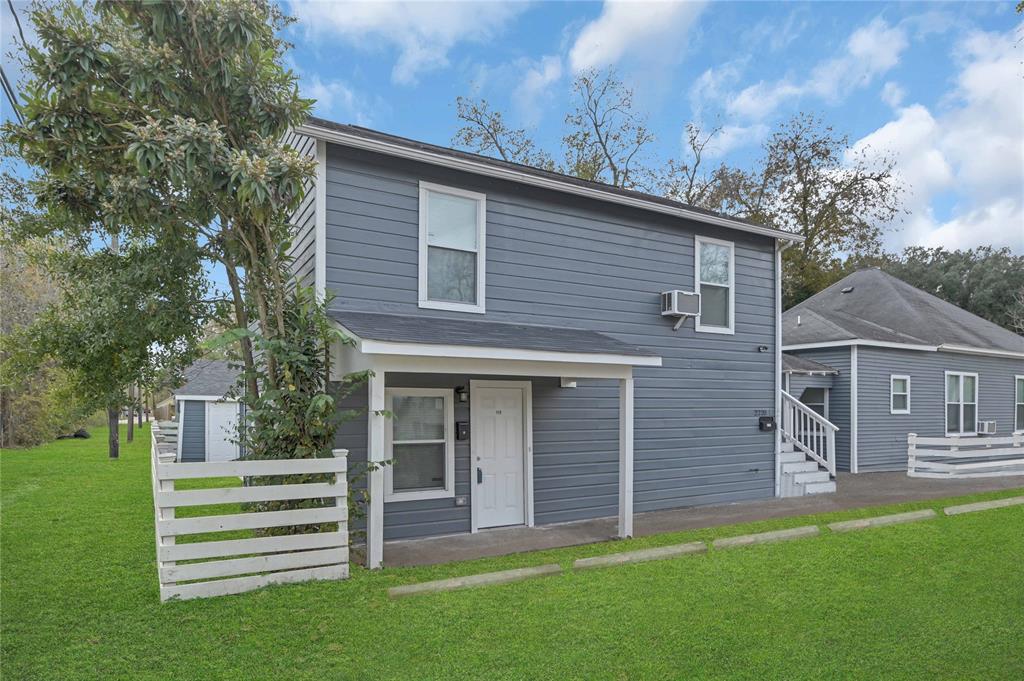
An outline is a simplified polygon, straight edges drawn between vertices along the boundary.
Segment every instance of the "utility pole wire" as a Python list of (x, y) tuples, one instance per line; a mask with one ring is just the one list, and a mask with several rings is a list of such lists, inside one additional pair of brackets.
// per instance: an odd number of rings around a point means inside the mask
[[(19, 122), (24, 124), (24, 119), (18, 106), (16, 94), (1, 65), (0, 68), (0, 81), (2, 81), (3, 88), (6, 95)], [(7, 0), (7, 4), (14, 19), (21, 41), (23, 50), (27, 44), (19, 18), (14, 6), (12, 0)]]
[(12, 0), (6, 0), (17, 27), (19, 34), (21, 38), (23, 48), (27, 45), (20, 21), (20, 20), (13, 4)]

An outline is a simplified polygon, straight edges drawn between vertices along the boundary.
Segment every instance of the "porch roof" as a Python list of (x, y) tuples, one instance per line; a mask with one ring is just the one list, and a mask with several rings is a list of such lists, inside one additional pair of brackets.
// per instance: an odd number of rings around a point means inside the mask
[[(655, 353), (621, 341), (609, 335), (592, 330), (481, 320), (469, 320), (429, 315), (407, 315), (347, 310), (331, 310), (329, 315), (360, 343), (362, 352), (370, 354), (403, 354), (403, 349), (433, 347), (432, 356), (466, 356), (485, 357), (491, 355), (485, 349), (493, 350), (494, 357), (513, 358), (498, 351), (517, 351), (525, 353), (520, 359), (564, 361), (571, 357), (576, 361), (651, 366), (661, 366), (661, 358)], [(467, 353), (449, 352), (460, 349), (471, 350)]]
[(792, 374), (819, 375), (836, 375), (840, 372), (831, 366), (803, 357), (798, 356), (783, 352), (782, 356), (783, 372)]

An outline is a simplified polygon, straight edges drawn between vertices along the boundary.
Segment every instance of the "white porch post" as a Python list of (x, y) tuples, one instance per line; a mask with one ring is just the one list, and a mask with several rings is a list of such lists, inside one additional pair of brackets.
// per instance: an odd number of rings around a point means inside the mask
[[(384, 498), (384, 470), (379, 468), (369, 473), (367, 482), (370, 496), (367, 517), (367, 535), (366, 539), (367, 567), (371, 569), (381, 568), (383, 557)], [(368, 462), (379, 463), (385, 460), (385, 430), (388, 419), (381, 413), (385, 408), (385, 372), (379, 369), (369, 379), (369, 402)]]
[(619, 496), (618, 537), (627, 538), (633, 536), (633, 490), (634, 470), (633, 466), (634, 426), (634, 378), (620, 378), (619, 413)]

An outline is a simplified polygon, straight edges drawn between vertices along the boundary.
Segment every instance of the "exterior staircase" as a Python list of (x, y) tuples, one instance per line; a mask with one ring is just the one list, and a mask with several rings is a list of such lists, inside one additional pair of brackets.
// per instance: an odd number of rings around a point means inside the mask
[(779, 457), (780, 497), (790, 497), (831, 493), (836, 491), (835, 475), (836, 471), (835, 446), (835, 433), (839, 430), (836, 426), (785, 391), (782, 391), (782, 408), (781, 441)]
[(780, 448), (781, 497), (791, 497), (831, 493), (836, 491), (836, 482), (832, 479), (828, 470), (820, 466), (818, 462), (810, 459), (802, 452), (797, 450), (793, 442), (784, 440)]

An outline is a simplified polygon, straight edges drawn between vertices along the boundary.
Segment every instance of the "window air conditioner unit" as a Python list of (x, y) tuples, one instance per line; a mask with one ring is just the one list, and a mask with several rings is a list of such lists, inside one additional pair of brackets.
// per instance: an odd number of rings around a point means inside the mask
[(700, 314), (700, 294), (695, 292), (691, 292), (680, 290), (669, 290), (661, 293), (662, 310), (661, 312), (662, 316), (679, 316), (683, 317), (692, 316), (696, 316)]
[(977, 432), (981, 435), (995, 435), (997, 432), (997, 421), (979, 421), (977, 424)]

